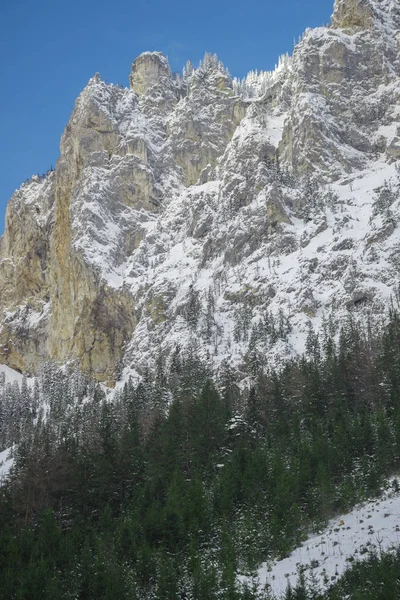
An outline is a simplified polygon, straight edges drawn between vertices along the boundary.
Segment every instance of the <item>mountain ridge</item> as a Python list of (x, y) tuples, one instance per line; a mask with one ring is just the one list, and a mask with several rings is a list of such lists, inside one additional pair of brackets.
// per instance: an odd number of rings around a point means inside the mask
[(0, 361), (27, 373), (35, 372), (43, 360), (76, 361), (82, 370), (113, 386), (117, 367), (139, 378), (161, 356), (167, 367), (177, 349), (193, 348), (216, 371), (228, 361), (245, 377), (253, 371), (305, 351), (310, 332), (322, 339), (328, 326), (334, 334), (348, 317), (379, 322), (398, 292), (399, 206), (400, 111), (399, 6), (392, 0), (336, 0), (331, 26), (307, 30), (290, 56), (282, 57), (274, 73), (252, 73), (242, 81), (233, 80), (218, 58), (207, 54), (197, 70), (188, 62), (181, 77), (173, 74), (162, 53), (145, 52), (132, 63), (129, 89), (103, 83), (97, 73), (81, 93), (61, 139), (61, 154), (54, 171), (45, 178), (34, 177), (12, 196), (7, 209), (5, 232), (0, 243)]

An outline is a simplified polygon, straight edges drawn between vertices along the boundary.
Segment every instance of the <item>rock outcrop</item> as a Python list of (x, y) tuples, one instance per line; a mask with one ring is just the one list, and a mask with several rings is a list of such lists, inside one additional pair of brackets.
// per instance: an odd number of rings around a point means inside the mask
[(155, 90), (164, 97), (168, 91), (172, 88), (172, 73), (167, 59), (160, 52), (146, 52), (139, 56), (134, 62), (132, 66), (131, 73), (129, 78), (130, 86), (139, 97), (153, 94)]
[(334, 28), (345, 28), (354, 30), (354, 28), (367, 29), (371, 28), (373, 24), (373, 14), (370, 0), (338, 0), (335, 2), (334, 13), (332, 19), (332, 24)]
[(161, 355), (166, 364), (173, 352), (189, 346), (209, 361), (212, 370), (228, 359), (245, 373), (255, 353), (272, 362), (302, 351), (311, 324), (316, 331), (337, 330), (351, 311), (354, 318), (382, 318), (390, 296), (398, 296), (400, 193), (399, 167), (400, 91), (400, 10), (395, 0), (336, 0), (331, 26), (306, 31), (291, 57), (283, 57), (273, 73), (252, 73), (243, 81), (234, 80), (216, 57), (208, 55), (196, 70), (188, 63), (182, 77), (171, 72), (167, 59), (159, 53), (145, 52), (132, 63), (129, 89), (106, 84), (96, 74), (79, 96), (61, 141), (60, 156), (54, 171), (25, 183), (8, 202), (5, 232), (0, 242), (0, 361), (20, 370), (34, 372), (47, 357), (62, 363), (72, 361), (110, 386), (115, 382), (115, 366), (122, 362), (127, 372), (140, 374)]

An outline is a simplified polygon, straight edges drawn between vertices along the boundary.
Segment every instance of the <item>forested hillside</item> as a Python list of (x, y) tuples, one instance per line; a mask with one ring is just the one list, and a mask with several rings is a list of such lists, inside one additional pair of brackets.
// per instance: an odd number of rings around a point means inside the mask
[[(162, 364), (136, 387), (129, 381), (109, 400), (100, 386), (76, 373), (47, 364), (33, 386), (3, 383), (0, 396), (2, 445), (15, 446), (14, 471), (1, 489), (0, 516), (0, 597), (22, 599), (161, 599), (186, 598), (196, 600), (269, 598), (267, 590), (243, 589), (237, 575), (251, 575), (263, 560), (284, 556), (312, 530), (320, 527), (328, 518), (379, 492), (387, 476), (400, 468), (400, 316), (392, 308), (387, 326), (381, 331), (359, 326), (352, 312), (336, 343), (329, 333), (319, 337), (310, 330), (305, 358), (287, 363), (281, 371), (254, 372), (250, 387), (241, 390), (228, 366), (220, 380), (213, 382), (206, 368), (193, 355), (177, 352), (169, 377), (164, 376)], [(395, 557), (388, 557), (388, 573), (373, 560), (347, 577), (343, 587), (358, 581), (357, 574), (373, 568), (378, 581), (382, 569), (386, 573), (382, 585), (394, 586)], [(291, 591), (287, 598), (309, 598), (302, 591)], [(326, 598), (344, 597), (332, 590)]]

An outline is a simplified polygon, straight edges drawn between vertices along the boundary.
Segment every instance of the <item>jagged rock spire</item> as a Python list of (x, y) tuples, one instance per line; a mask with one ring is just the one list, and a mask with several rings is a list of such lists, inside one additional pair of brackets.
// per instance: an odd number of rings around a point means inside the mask
[(139, 96), (145, 95), (149, 89), (156, 85), (164, 85), (171, 80), (171, 70), (167, 58), (160, 52), (144, 52), (133, 62), (129, 79), (130, 81), (130, 86), (135, 92)]
[(334, 11), (332, 18), (332, 25), (336, 28), (356, 28), (367, 29), (371, 28), (373, 21), (373, 14), (370, 0), (335, 0)]

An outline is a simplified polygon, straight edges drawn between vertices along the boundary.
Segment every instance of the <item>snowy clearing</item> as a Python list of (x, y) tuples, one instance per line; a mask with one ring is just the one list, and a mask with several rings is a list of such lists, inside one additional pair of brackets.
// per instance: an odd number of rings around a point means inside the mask
[(12, 467), (15, 459), (11, 457), (10, 454), (12, 450), (12, 447), (10, 447), (1, 452), (0, 453), (0, 487), (7, 476)]
[[(367, 558), (370, 552), (379, 552), (387, 551), (400, 545), (400, 492), (396, 491), (392, 480), (380, 499), (372, 500), (356, 507), (347, 514), (339, 516), (329, 522), (328, 526), (320, 534), (310, 537), (288, 557), (277, 562), (264, 563), (258, 571), (259, 584), (261, 588), (268, 584), (273, 593), (279, 597), (283, 597), (289, 581), (293, 587), (298, 579), (298, 567), (304, 566), (306, 577), (311, 577), (320, 584), (322, 589), (326, 589), (335, 582), (354, 561)], [(251, 583), (251, 578), (240, 576), (240, 581)]]
[(22, 374), (3, 364), (0, 364), (0, 376), (3, 372), (4, 374), (6, 383), (11, 383), (15, 381), (19, 384), (21, 384), (23, 378)]

